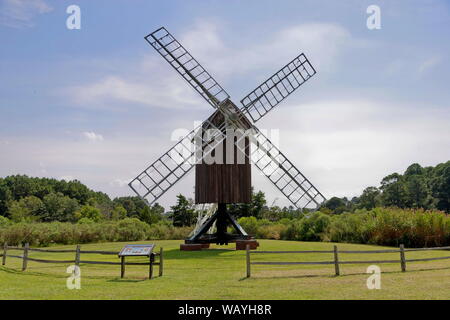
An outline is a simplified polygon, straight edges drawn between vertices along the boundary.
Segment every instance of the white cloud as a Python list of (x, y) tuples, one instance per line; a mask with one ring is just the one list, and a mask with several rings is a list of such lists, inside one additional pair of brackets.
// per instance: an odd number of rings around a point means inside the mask
[(436, 68), (442, 61), (441, 56), (431, 56), (427, 58), (423, 58), (428, 54), (424, 53), (409, 53), (408, 51), (408, 55), (403, 57), (400, 59), (396, 59), (386, 65), (385, 73), (390, 76), (400, 76), (406, 78), (420, 79), (420, 77), (424, 75), (434, 68)]
[(365, 187), (378, 184), (383, 177), (392, 172), (402, 172), (412, 163), (417, 162), (423, 165), (433, 165), (450, 159), (450, 151), (446, 146), (450, 145), (450, 131), (447, 120), (450, 115), (448, 109), (430, 106), (410, 105), (384, 100), (365, 100), (348, 98), (343, 100), (319, 101), (309, 104), (287, 104), (277, 109), (261, 127), (280, 128), (280, 149), (327, 197), (335, 195), (342, 196), (350, 196), (360, 194)]
[(419, 74), (422, 74), (433, 68), (438, 65), (441, 61), (441, 58), (437, 57), (433, 57), (426, 59), (419, 67), (418, 72), (419, 70)]
[(34, 25), (33, 22), (34, 17), (38, 15), (50, 12), (53, 9), (43, 0), (4, 0), (0, 8), (0, 24), (10, 27), (16, 28), (27, 27), (31, 27)]
[(96, 142), (100, 142), (104, 140), (103, 136), (94, 132), (83, 132), (83, 136), (91, 142), (96, 143)]
[(345, 48), (358, 41), (352, 38), (349, 32), (340, 25), (328, 23), (309, 23), (292, 26), (278, 31), (270, 35), (261, 42), (245, 43), (239, 47), (234, 44), (227, 46), (222, 40), (223, 36), (219, 33), (220, 29), (216, 22), (201, 21), (194, 25), (188, 32), (181, 36), (180, 42), (202, 63), (206, 63), (205, 67), (221, 77), (246, 73), (257, 70), (270, 70), (274, 72), (283, 65), (289, 62), (296, 56), (303, 52), (311, 59), (313, 64), (325, 72), (330, 71), (334, 61)]
[[(321, 72), (329, 72), (335, 60), (346, 46), (350, 45), (352, 39), (348, 31), (339, 25), (323, 23), (297, 25), (280, 31), (273, 34), (260, 43), (245, 44), (240, 47), (226, 45), (222, 39), (223, 35), (219, 33), (220, 27), (216, 22), (203, 21), (196, 24), (187, 32), (180, 35), (179, 40), (185, 47), (213, 76), (222, 86), (232, 74), (242, 76), (251, 72), (264, 72), (265, 77), (276, 71), (283, 65), (290, 61), (301, 52), (305, 52), (312, 61), (313, 65), (321, 69)], [(106, 75), (94, 82), (68, 88), (64, 92), (79, 105), (90, 107), (103, 107), (111, 109), (126, 102), (131, 102), (153, 107), (179, 109), (184, 107), (195, 108), (204, 107), (199, 96), (179, 75), (169, 68), (166, 62), (155, 52), (137, 63), (141, 71), (132, 76), (118, 73)]]
[(128, 185), (132, 180), (132, 178), (127, 179), (123, 179), (117, 178), (110, 182), (110, 185), (113, 186), (123, 187)]
[(68, 88), (65, 90), (77, 104), (89, 107), (97, 107), (110, 109), (115, 108), (122, 109), (123, 102), (131, 102), (141, 104), (147, 106), (153, 106), (165, 108), (180, 108), (187, 105), (193, 107), (198, 106), (198, 98), (196, 93), (180, 80), (170, 75), (163, 77), (156, 76), (150, 77), (146, 74), (145, 77), (141, 74), (133, 78), (116, 75), (110, 75), (96, 81), (87, 85), (82, 85)]

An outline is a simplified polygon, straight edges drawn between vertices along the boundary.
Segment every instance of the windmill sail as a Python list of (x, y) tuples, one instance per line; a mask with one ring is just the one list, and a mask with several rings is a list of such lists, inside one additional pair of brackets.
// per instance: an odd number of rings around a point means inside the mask
[(241, 110), (242, 112), (250, 115), (254, 122), (258, 121), (261, 118), (313, 76), (316, 72), (312, 65), (303, 53), (290, 62), (280, 70), (241, 100), (243, 107)]
[[(195, 164), (202, 160), (206, 156), (218, 145), (225, 139), (225, 135), (222, 130), (216, 127), (210, 121), (206, 121), (201, 125), (193, 130), (149, 166), (128, 184), (136, 194), (147, 202), (150, 206), (191, 170)], [(209, 128), (207, 134), (204, 130), (205, 126)]]
[(285, 156), (275, 145), (255, 127), (253, 127), (253, 133), (250, 137), (255, 148), (252, 148), (251, 161), (298, 209), (310, 207), (318, 208), (326, 199), (320, 192)]
[(164, 27), (162, 27), (145, 37), (146, 41), (158, 51), (161, 55), (212, 107), (216, 108), (223, 102), (230, 98), (227, 93), (217, 82), (197, 61)]

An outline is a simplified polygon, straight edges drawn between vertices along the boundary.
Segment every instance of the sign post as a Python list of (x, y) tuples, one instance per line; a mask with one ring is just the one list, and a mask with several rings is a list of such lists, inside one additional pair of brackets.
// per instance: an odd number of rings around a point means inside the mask
[(153, 265), (155, 260), (153, 251), (155, 244), (145, 244), (141, 245), (125, 245), (121, 250), (118, 255), (121, 259), (121, 278), (123, 278), (125, 274), (125, 268), (126, 264), (124, 258), (133, 256), (135, 257), (140, 256), (144, 256), (149, 258), (149, 279), (153, 278), (152, 277), (153, 271)]

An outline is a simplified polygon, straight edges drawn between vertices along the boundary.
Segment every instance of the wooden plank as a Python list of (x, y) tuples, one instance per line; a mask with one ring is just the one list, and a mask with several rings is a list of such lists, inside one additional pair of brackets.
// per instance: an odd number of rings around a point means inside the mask
[(419, 259), (410, 259), (404, 260), (407, 262), (415, 262), (426, 261), (441, 260), (450, 259), (450, 256), (446, 256), (446, 257), (427, 258)]
[(22, 259), (23, 259), (23, 254), (22, 256), (12, 255), (8, 254), (7, 257), (15, 258)]
[[(324, 261), (320, 262), (251, 262), (252, 265), (314, 265), (331, 264), (335, 264), (335, 262), (333, 261)], [(343, 263), (345, 262), (341, 262), (341, 264)]]
[(7, 243), (5, 241), (3, 248), (3, 254), (2, 261), (2, 265), (5, 265), (6, 264), (6, 260), (8, 247)]
[[(122, 265), (122, 262), (118, 262), (102, 261), (87, 261), (81, 260), (80, 263), (83, 264), (87, 264), (106, 265)], [(144, 265), (146, 266), (150, 264), (147, 262), (141, 262), (143, 263), (135, 262), (126, 262), (123, 264), (128, 265)], [(155, 263), (154, 265), (156, 265)]]
[(406, 272), (406, 262), (404, 250), (404, 245), (402, 244), (400, 244), (400, 258), (401, 268), (402, 272)]
[(355, 254), (353, 253), (360, 254), (358, 253), (364, 254), (368, 254), (385, 253), (396, 253), (401, 251), (398, 249), (387, 249), (385, 250), (373, 250), (361, 251), (345, 250), (341, 250), (338, 252), (342, 253)]
[(28, 257), (27, 260), (42, 263), (63, 263), (65, 264), (70, 263), (74, 263), (74, 260), (50, 260), (40, 259), (32, 258)]
[(407, 251), (419, 251), (436, 250), (450, 250), (450, 246), (445, 246), (447, 247), (438, 247), (422, 248), (412, 248), (404, 249), (405, 253)]
[(25, 271), (27, 267), (28, 257), (28, 255), (29, 243), (26, 243), (24, 249), (23, 258), (22, 271)]
[(49, 249), (31, 248), (27, 249), (30, 251), (39, 252), (56, 253), (74, 253), (77, 251), (75, 250), (67, 250)]
[(360, 260), (356, 261), (341, 261), (338, 263), (343, 264), (367, 264), (384, 263), (398, 263), (398, 260), (362, 260), (358, 261)]
[(250, 246), (248, 243), (246, 246), (246, 274), (247, 278), (250, 278), (251, 274), (251, 269), (250, 252)]
[(24, 249), (23, 247), (11, 246), (6, 247), (9, 249), (7, 250), (16, 250), (23, 251)]
[(80, 253), (93, 254), (111, 255), (118, 255), (119, 253), (120, 252), (106, 251), (99, 251), (85, 250), (81, 250)]
[(336, 245), (334, 245), (334, 258), (335, 268), (335, 272), (336, 276), (339, 276), (340, 274), (339, 264), (338, 249)]
[(326, 251), (322, 250), (312, 250), (310, 251), (256, 251), (252, 252), (252, 254), (269, 253), (278, 253), (283, 254), (288, 253), (286, 254), (293, 253), (331, 253), (335, 252), (331, 250)]

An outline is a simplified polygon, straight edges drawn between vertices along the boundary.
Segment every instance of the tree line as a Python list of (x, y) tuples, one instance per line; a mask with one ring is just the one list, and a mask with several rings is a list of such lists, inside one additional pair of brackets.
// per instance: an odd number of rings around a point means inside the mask
[[(175, 205), (171, 206), (169, 212), (157, 203), (150, 207), (138, 197), (119, 197), (112, 199), (105, 193), (93, 191), (77, 180), (68, 181), (45, 178), (36, 178), (23, 175), (14, 175), (0, 179), (0, 215), (16, 222), (95, 222), (107, 220), (120, 220), (126, 218), (136, 218), (151, 225), (163, 221), (169, 221), (175, 226), (189, 226), (195, 224), (198, 213), (193, 200), (178, 194)], [(360, 196), (351, 199), (334, 197), (325, 202), (319, 210), (324, 214), (340, 214), (361, 209), (369, 210), (378, 207), (387, 207), (435, 209), (450, 213), (450, 161), (431, 167), (423, 167), (418, 164), (411, 164), (403, 174), (395, 173), (389, 175), (382, 179), (378, 187), (372, 186), (365, 189)], [(271, 221), (277, 221), (283, 219), (297, 219), (303, 217), (307, 211), (301, 211), (291, 206), (285, 207), (276, 206), (275, 203), (268, 205), (263, 191), (253, 192), (252, 202), (248, 204), (230, 204), (227, 209), (237, 218), (250, 216)]]
[(366, 188), (359, 197), (354, 197), (351, 199), (334, 197), (329, 199), (323, 206), (321, 211), (327, 213), (339, 214), (345, 212), (353, 212), (357, 209), (365, 209), (369, 210), (378, 207), (395, 207), (405, 209), (416, 209), (421, 208), (427, 210), (439, 210), (450, 214), (450, 161), (439, 164), (434, 167), (423, 167), (416, 163), (409, 166), (403, 174), (395, 173), (390, 174), (381, 180), (379, 187), (371, 186)]

